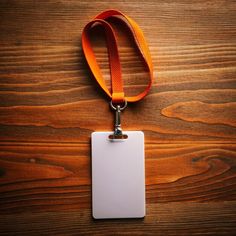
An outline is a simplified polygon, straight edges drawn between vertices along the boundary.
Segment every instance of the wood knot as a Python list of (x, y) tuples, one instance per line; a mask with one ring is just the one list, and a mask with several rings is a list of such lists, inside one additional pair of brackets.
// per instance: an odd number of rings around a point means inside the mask
[(31, 163), (36, 163), (36, 159), (34, 158), (30, 158), (29, 161)]

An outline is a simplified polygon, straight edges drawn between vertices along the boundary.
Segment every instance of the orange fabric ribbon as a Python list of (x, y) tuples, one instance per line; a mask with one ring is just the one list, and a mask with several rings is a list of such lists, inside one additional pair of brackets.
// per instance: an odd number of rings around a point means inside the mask
[[(119, 11), (115, 10), (108, 10), (103, 12), (98, 15), (91, 21), (86, 25), (82, 33), (82, 46), (86, 60), (95, 78), (100, 86), (112, 100), (112, 103), (121, 103), (125, 101), (130, 102), (135, 102), (140, 100), (146, 96), (151, 87), (153, 80), (153, 67), (150, 53), (146, 42), (143, 34), (140, 28), (135, 21), (130, 18)], [(111, 25), (107, 20), (109, 17), (118, 17), (126, 24), (131, 32), (139, 52), (143, 59), (144, 63), (148, 70), (150, 79), (148, 84), (144, 91), (139, 94), (135, 96), (129, 97), (125, 96), (123, 88), (123, 84), (121, 72), (121, 66), (119, 56), (116, 36), (114, 30)], [(106, 85), (92, 48), (89, 37), (89, 31), (98, 24), (102, 26), (104, 29), (107, 41), (107, 45), (109, 57), (110, 70), (111, 78), (112, 91), (110, 92)]]

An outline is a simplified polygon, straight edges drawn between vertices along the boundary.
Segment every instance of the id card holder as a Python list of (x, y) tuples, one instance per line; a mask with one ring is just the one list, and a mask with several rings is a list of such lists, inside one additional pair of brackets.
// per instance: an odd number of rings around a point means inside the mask
[(124, 218), (141, 218), (145, 216), (145, 171), (144, 148), (144, 135), (142, 131), (124, 131), (128, 138), (124, 139), (112, 139), (108, 138), (114, 133), (110, 132), (93, 132), (91, 140), (92, 150), (92, 214), (95, 219)]

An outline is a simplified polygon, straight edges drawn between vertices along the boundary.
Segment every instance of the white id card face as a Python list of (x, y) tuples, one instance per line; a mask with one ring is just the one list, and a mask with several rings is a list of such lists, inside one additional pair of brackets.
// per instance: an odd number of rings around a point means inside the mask
[(144, 148), (144, 134), (140, 131), (125, 131), (124, 133), (128, 135), (128, 138), (123, 140), (111, 140), (107, 137), (113, 133), (111, 132), (93, 132), (92, 135), (92, 206), (93, 216), (95, 219), (114, 218), (140, 218), (145, 216), (145, 191)]

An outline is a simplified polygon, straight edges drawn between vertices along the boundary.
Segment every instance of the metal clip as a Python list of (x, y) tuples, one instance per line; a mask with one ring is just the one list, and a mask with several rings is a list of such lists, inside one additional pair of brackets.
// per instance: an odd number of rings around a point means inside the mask
[(121, 127), (121, 111), (122, 111), (126, 108), (127, 104), (127, 102), (126, 100), (124, 106), (120, 107), (122, 106), (118, 105), (114, 106), (112, 102), (112, 100), (110, 104), (113, 110), (115, 110), (115, 127), (113, 135), (109, 135), (109, 139), (127, 139), (128, 137), (125, 133), (124, 135)]

